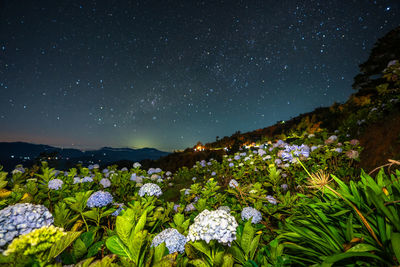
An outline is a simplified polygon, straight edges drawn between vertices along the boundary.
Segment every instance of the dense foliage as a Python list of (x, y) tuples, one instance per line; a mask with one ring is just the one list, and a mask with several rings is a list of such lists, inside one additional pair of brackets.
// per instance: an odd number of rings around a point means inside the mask
[(240, 147), (238, 152), (224, 155), (221, 160), (198, 161), (192, 168), (183, 167), (173, 173), (157, 168), (144, 169), (138, 162), (130, 168), (119, 169), (116, 165), (101, 169), (98, 165), (80, 166), (64, 171), (55, 170), (42, 161), (42, 167), (29, 169), (17, 166), (12, 173), (0, 172), (0, 263), (4, 265), (29, 266), (58, 266), (76, 264), (80, 266), (331, 266), (396, 266), (400, 264), (400, 171), (395, 168), (400, 162), (392, 160), (388, 167), (367, 174), (357, 166), (363, 149), (353, 134), (371, 121), (378, 120), (383, 113), (394, 108), (400, 100), (398, 74), (399, 62), (391, 62), (385, 72), (386, 85), (380, 88), (379, 97), (364, 104), (333, 133), (319, 127), (302, 127), (294, 129), (287, 135)]

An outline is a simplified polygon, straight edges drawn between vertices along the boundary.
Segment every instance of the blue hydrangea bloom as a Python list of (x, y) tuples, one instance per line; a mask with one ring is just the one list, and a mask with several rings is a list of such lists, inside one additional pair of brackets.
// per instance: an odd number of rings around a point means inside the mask
[(82, 181), (82, 179), (80, 177), (76, 176), (75, 178), (74, 176), (73, 183), (74, 184), (81, 183)]
[(54, 190), (58, 190), (62, 188), (63, 182), (61, 179), (53, 179), (48, 182), (48, 188)]
[(229, 163), (229, 167), (234, 167), (234, 163)]
[(336, 148), (335, 151), (339, 153), (342, 153), (343, 149), (341, 148)]
[(286, 184), (282, 184), (281, 187), (284, 191), (287, 191), (288, 189), (288, 185)]
[(124, 204), (122, 203), (114, 203), (113, 205), (118, 207), (116, 211), (114, 211), (111, 215), (116, 217), (117, 216), (119, 215), (123, 208)]
[(262, 217), (261, 212), (251, 207), (244, 207), (241, 213), (241, 217), (243, 221), (248, 220), (251, 218), (252, 218), (252, 223), (255, 224), (259, 223), (262, 219)]
[(82, 183), (89, 182), (93, 182), (93, 178), (90, 176), (85, 176), (81, 181)]
[(28, 203), (22, 203), (9, 206), (0, 211), (0, 248), (11, 242), (15, 238), (21, 235), (29, 233), (34, 230), (46, 226), (51, 225), (54, 221), (52, 215), (46, 207), (42, 205), (36, 205)]
[(111, 181), (109, 179), (105, 178), (101, 179), (99, 183), (104, 187), (102, 188), (107, 188), (111, 186)]
[(302, 144), (301, 146), (295, 145), (289, 145), (285, 146), (285, 148), (282, 154), (282, 158), (284, 161), (288, 161), (292, 163), (293, 163), (297, 162), (297, 158), (300, 157), (308, 158), (309, 157), (310, 149), (307, 145)]
[(150, 183), (146, 183), (148, 184), (144, 184), (140, 189), (138, 194), (142, 197), (146, 195), (151, 196), (158, 196), (162, 195), (162, 192), (160, 187), (156, 184)]
[(108, 192), (102, 191), (97, 191), (90, 196), (87, 202), (87, 206), (90, 208), (98, 207), (102, 207), (106, 206), (111, 203), (112, 203), (113, 199), (112, 195)]
[(166, 246), (168, 249), (170, 254), (177, 252), (182, 253), (185, 251), (185, 245), (187, 241), (186, 237), (178, 232), (175, 228), (169, 228), (162, 231), (162, 232), (155, 236), (152, 242), (152, 246), (156, 247), (161, 244), (165, 242)]

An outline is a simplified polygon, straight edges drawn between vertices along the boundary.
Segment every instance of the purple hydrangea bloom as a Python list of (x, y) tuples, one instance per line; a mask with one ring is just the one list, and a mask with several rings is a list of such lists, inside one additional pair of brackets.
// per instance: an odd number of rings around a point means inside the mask
[(107, 188), (111, 186), (111, 181), (109, 179), (105, 178), (101, 179), (99, 183), (104, 187), (102, 188)]
[(234, 163), (229, 163), (229, 167), (234, 167)]
[(342, 153), (343, 149), (341, 148), (336, 148), (335, 151), (339, 153)]
[(213, 176), (217, 175), (215, 174), (217, 173), (213, 171), (211, 174)]
[(279, 159), (275, 159), (274, 163), (275, 161), (275, 165), (276, 163), (278, 165), (282, 163), (283, 162)]
[(309, 156), (310, 148), (306, 145), (302, 144), (301, 146), (295, 145), (287, 145), (284, 150), (282, 154), (282, 158), (284, 161), (288, 161), (292, 163), (298, 162), (297, 161), (297, 157), (303, 157), (308, 158)]
[(102, 191), (97, 191), (90, 196), (87, 202), (87, 206), (90, 208), (98, 207), (102, 207), (106, 206), (111, 203), (112, 203), (113, 199), (112, 195), (108, 192)]
[(48, 182), (48, 188), (53, 190), (57, 190), (61, 189), (62, 185), (63, 185), (63, 181), (60, 179), (53, 179)]

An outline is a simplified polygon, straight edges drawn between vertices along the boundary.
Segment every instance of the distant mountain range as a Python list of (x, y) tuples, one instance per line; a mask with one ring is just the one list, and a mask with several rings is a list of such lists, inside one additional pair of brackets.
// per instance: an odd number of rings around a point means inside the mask
[(133, 149), (129, 148), (118, 148), (104, 147), (98, 150), (94, 150), (82, 151), (78, 149), (65, 148), (60, 148), (51, 146), (21, 142), (0, 142), (0, 165), (2, 165), (6, 171), (12, 170), (17, 164), (22, 164), (25, 166), (30, 166), (39, 161), (42, 160), (57, 162), (56, 166), (59, 168), (68, 168), (80, 163), (84, 165), (95, 164), (105, 165), (124, 160), (131, 161), (139, 161), (147, 159), (155, 160), (160, 158), (169, 154), (168, 152), (165, 152), (152, 148)]

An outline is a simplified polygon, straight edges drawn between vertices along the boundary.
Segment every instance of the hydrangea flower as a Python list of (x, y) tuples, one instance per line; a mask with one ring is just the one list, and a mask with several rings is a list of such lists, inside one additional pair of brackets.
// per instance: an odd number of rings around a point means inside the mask
[(168, 171), (164, 174), (167, 176), (171, 176), (172, 173), (169, 171)]
[(223, 210), (227, 212), (228, 213), (230, 213), (231, 209), (227, 206), (221, 206), (217, 208), (219, 209), (217, 210)]
[(82, 179), (79, 177), (77, 176), (73, 178), (73, 184), (82, 183)]
[(157, 247), (159, 245), (165, 242), (166, 246), (168, 249), (170, 254), (177, 252), (182, 253), (185, 251), (185, 245), (187, 241), (186, 237), (178, 232), (175, 228), (169, 228), (164, 230), (154, 237), (153, 241), (151, 246)]
[(81, 181), (81, 183), (90, 182), (94, 181), (92, 180), (94, 179), (90, 176), (85, 176)]
[(267, 195), (266, 200), (267, 198), (268, 202), (274, 205), (276, 205), (277, 204), (277, 200), (272, 196), (271, 195)]
[(117, 216), (119, 215), (123, 208), (124, 204), (122, 203), (114, 203), (113, 205), (118, 207), (116, 211), (114, 211), (111, 215), (116, 217)]
[(101, 171), (104, 173), (104, 174), (109, 172), (110, 171), (106, 168)]
[(16, 237), (20, 236), (20, 235), (29, 233), (35, 229), (52, 224), (54, 220), (52, 215), (46, 207), (42, 205), (36, 205), (28, 203), (22, 203), (9, 206), (2, 210), (0, 210), (0, 248), (8, 243), (9, 243)]
[(186, 206), (184, 211), (187, 212), (193, 211), (196, 210), (196, 209), (193, 203), (191, 203), (187, 205)]
[(288, 161), (292, 163), (298, 162), (297, 161), (297, 157), (301, 157), (308, 158), (309, 156), (310, 148), (306, 145), (302, 144), (301, 146), (295, 145), (287, 145), (283, 151), (281, 156), (284, 161)]
[(205, 240), (208, 244), (211, 240), (215, 240), (220, 243), (226, 245), (230, 245), (232, 241), (236, 240), (236, 229), (238, 225), (234, 217), (225, 211), (221, 210), (210, 211), (206, 209), (196, 216), (193, 224), (189, 228), (187, 239), (193, 242), (200, 240)]
[(184, 195), (190, 195), (190, 189), (185, 189), (184, 191)]
[(20, 165), (16, 166), (14, 170), (12, 172), (13, 176), (15, 174), (21, 173), (25, 173), (25, 169)]
[(283, 162), (279, 159), (275, 159), (274, 163), (275, 161), (275, 164), (279, 165)]
[(58, 190), (62, 188), (63, 182), (61, 179), (53, 179), (48, 182), (48, 188), (52, 190)]
[(262, 149), (259, 149), (258, 151), (258, 155), (261, 156), (265, 155), (266, 153), (267, 152)]
[(229, 163), (229, 167), (234, 167), (234, 163)]
[(355, 139), (351, 139), (353, 140), (350, 140), (350, 144), (354, 146), (358, 145), (359, 144), (359, 140)]
[(124, 172), (129, 170), (127, 169), (129, 168), (124, 167), (120, 170)]
[(231, 179), (229, 183), (229, 187), (234, 188), (238, 187), (239, 185), (239, 184), (235, 179)]
[(355, 150), (350, 150), (346, 152), (346, 156), (350, 158), (351, 159), (355, 159), (359, 157), (359, 152)]
[(109, 179), (105, 178), (101, 179), (99, 183), (104, 187), (102, 188), (107, 188), (111, 186), (111, 181)]
[(90, 208), (98, 207), (102, 207), (106, 206), (111, 203), (112, 203), (113, 199), (112, 195), (108, 192), (102, 191), (97, 191), (91, 195), (87, 201), (87, 206)]
[(252, 218), (252, 223), (255, 224), (259, 223), (262, 219), (262, 217), (261, 212), (251, 207), (244, 207), (241, 213), (241, 217), (243, 221), (250, 220), (248, 219)]
[(59, 240), (66, 234), (62, 228), (58, 228), (52, 225), (48, 226), (44, 226), (38, 229), (36, 229), (27, 234), (22, 235), (14, 239), (7, 249), (3, 254), (7, 256), (13, 253), (17, 253), (21, 255), (32, 255), (39, 254), (45, 251), (50, 248)]
[(177, 212), (178, 212), (178, 208), (180, 207), (180, 204), (175, 204), (173, 207), (174, 211)]
[(133, 164), (133, 168), (140, 168), (141, 166), (142, 165), (138, 162), (136, 162)]
[(240, 160), (241, 156), (239, 155), (235, 155), (234, 158), (236, 160)]
[(213, 171), (211, 174), (213, 176), (217, 175), (215, 174), (217, 173)]
[(325, 144), (330, 144), (337, 140), (338, 139), (336, 135), (334, 135), (330, 136), (326, 141), (325, 139)]
[(281, 187), (283, 191), (287, 191), (288, 189), (288, 185), (286, 184), (282, 184)]
[(192, 181), (195, 182), (197, 179), (197, 177), (192, 177)]
[(94, 164), (93, 167), (95, 169), (99, 169), (100, 165), (99, 167), (99, 164)]
[(146, 195), (151, 196), (156, 196), (158, 197), (163, 194), (162, 193), (161, 188), (156, 184), (151, 183), (147, 183), (142, 186), (139, 191), (139, 196), (143, 197), (144, 196)]
[(343, 149), (341, 148), (336, 148), (335, 151), (339, 153), (342, 153)]

